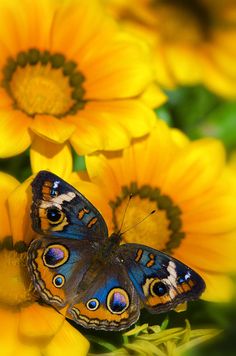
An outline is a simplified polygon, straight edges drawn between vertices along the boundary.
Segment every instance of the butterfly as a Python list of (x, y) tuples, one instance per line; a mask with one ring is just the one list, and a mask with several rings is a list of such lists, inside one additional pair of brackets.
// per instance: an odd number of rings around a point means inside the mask
[(205, 288), (205, 284), (202, 278), (194, 271), (176, 259), (164, 253), (144, 245), (132, 243), (122, 244), (121, 233), (113, 233), (108, 238), (108, 228), (101, 214), (83, 195), (70, 185), (54, 174), (47, 171), (40, 171), (32, 182), (32, 205), (31, 210), (32, 226), (38, 237), (32, 241), (28, 249), (27, 258), (28, 267), (35, 289), (41, 300), (55, 308), (59, 311), (66, 307), (68, 317), (83, 327), (106, 330), (121, 330), (127, 328), (138, 320), (140, 313), (140, 309), (144, 306), (150, 313), (162, 313), (173, 309), (183, 302), (194, 300), (199, 298)]

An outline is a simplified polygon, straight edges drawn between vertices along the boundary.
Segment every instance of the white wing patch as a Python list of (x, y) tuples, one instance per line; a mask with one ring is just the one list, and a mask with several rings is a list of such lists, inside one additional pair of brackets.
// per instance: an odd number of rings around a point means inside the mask
[(62, 194), (58, 196), (53, 198), (49, 201), (45, 201), (45, 200), (41, 202), (40, 208), (41, 208), (45, 209), (49, 207), (54, 206), (61, 210), (62, 208), (61, 206), (64, 201), (70, 202), (72, 200), (76, 197), (76, 194), (73, 192), (69, 192), (66, 194)]

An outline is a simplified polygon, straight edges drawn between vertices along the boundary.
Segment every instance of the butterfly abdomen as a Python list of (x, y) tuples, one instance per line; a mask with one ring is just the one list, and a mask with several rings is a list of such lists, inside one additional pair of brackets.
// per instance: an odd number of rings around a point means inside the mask
[(89, 268), (84, 275), (78, 286), (79, 294), (83, 293), (87, 293), (86, 292), (97, 279), (97, 277), (104, 268), (104, 262), (100, 259), (96, 257), (95, 257)]

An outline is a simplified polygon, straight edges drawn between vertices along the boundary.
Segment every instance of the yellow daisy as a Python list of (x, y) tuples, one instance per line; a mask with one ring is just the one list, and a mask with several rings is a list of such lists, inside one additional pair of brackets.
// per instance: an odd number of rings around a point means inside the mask
[(236, 175), (236, 150), (235, 150), (231, 153), (229, 161), (229, 166), (231, 170), (232, 168), (232, 172)]
[[(89, 176), (95, 186), (93, 190), (89, 187), (84, 193), (98, 208), (106, 219), (110, 232), (119, 230), (130, 194), (134, 195), (126, 211), (122, 231), (129, 230), (123, 235), (126, 242), (142, 243), (157, 249), (167, 252), (197, 271), (205, 280), (207, 287), (203, 297), (208, 300), (224, 301), (229, 299), (232, 291), (232, 283), (227, 273), (236, 269), (235, 261), (236, 255), (236, 221), (235, 217), (236, 201), (236, 182), (225, 165), (225, 153), (222, 145), (218, 140), (207, 138), (191, 142), (179, 131), (168, 128), (164, 122), (158, 121), (154, 131), (145, 139), (139, 139), (130, 147), (121, 152), (93, 155), (87, 156), (86, 161)], [(136, 225), (154, 209), (158, 210), (144, 221)], [(100, 197), (94, 195), (95, 188), (99, 191)]]
[(89, 345), (88, 341), (74, 328), (66, 321), (64, 316), (48, 306), (37, 303), (33, 291), (28, 274), (26, 264), (26, 252), (28, 243), (34, 236), (30, 226), (31, 226), (29, 211), (27, 188), (31, 179), (21, 185), (15, 178), (4, 173), (0, 173), (0, 217), (1, 221), (0, 242), (0, 317), (1, 321), (0, 326), (0, 356), (12, 356), (16, 355), (23, 356), (37, 356), (41, 355), (52, 356), (60, 356), (64, 355), (73, 356), (86, 355), (88, 351)]
[(71, 160), (68, 141), (80, 155), (100, 149), (116, 150), (128, 145), (131, 137), (138, 137), (148, 133), (156, 120), (150, 105), (161, 103), (166, 99), (163, 94), (152, 86), (153, 76), (147, 49), (143, 43), (120, 31), (116, 24), (103, 13), (96, 0), (73, 0), (63, 1), (51, 0), (21, 1), (13, 0), (11, 1), (1, 1), (0, 22), (0, 46), (1, 56), (0, 60), (1, 76), (0, 103), (0, 157), (8, 157), (22, 152), (32, 144), (31, 157), (33, 168), (39, 167), (37, 157), (41, 156), (41, 168), (51, 168), (53, 155), (60, 156), (61, 166)]
[(236, 98), (236, 72), (235, 68), (236, 52), (235, 42), (236, 38), (236, 4), (234, 0), (193, 0), (189, 1), (181, 0), (128, 0), (102, 0), (106, 2), (112, 13), (124, 23), (126, 27), (145, 39), (152, 48), (156, 66), (156, 76), (159, 82), (166, 88), (172, 88), (178, 85), (190, 85), (201, 83), (218, 94), (230, 98)]

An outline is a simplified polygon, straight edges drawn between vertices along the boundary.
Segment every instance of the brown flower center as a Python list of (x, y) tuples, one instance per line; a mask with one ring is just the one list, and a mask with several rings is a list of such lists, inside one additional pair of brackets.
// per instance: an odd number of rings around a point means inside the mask
[(67, 61), (63, 55), (58, 53), (52, 54), (47, 51), (41, 52), (36, 49), (30, 49), (26, 52), (19, 52), (15, 59), (9, 58), (3, 70), (3, 78), (2, 85), (7, 91), (13, 100), (14, 107), (21, 110), (31, 117), (37, 114), (41, 114), (52, 115), (59, 118), (69, 114), (74, 114), (84, 106), (84, 90), (82, 86), (84, 79), (83, 75), (77, 70), (77, 64), (72, 61)]
[(13, 307), (18, 307), (33, 301), (32, 287), (28, 273), (26, 263), (26, 245), (22, 242), (18, 242), (13, 246), (12, 237), (7, 237), (1, 242), (0, 257), (0, 303), (3, 305)]
[[(115, 231), (119, 230), (127, 203), (131, 193), (133, 197), (126, 212), (122, 231), (129, 230), (124, 235), (125, 242), (142, 243), (154, 248), (160, 250), (170, 253), (179, 246), (185, 235), (182, 230), (181, 211), (177, 205), (175, 205), (170, 197), (162, 194), (158, 188), (153, 188), (147, 185), (139, 187), (134, 182), (128, 187), (123, 187), (121, 196), (114, 201), (109, 202), (113, 212), (113, 222)], [(155, 214), (150, 215), (146, 220), (137, 225), (136, 224), (144, 218), (149, 213), (154, 210), (156, 210)]]

